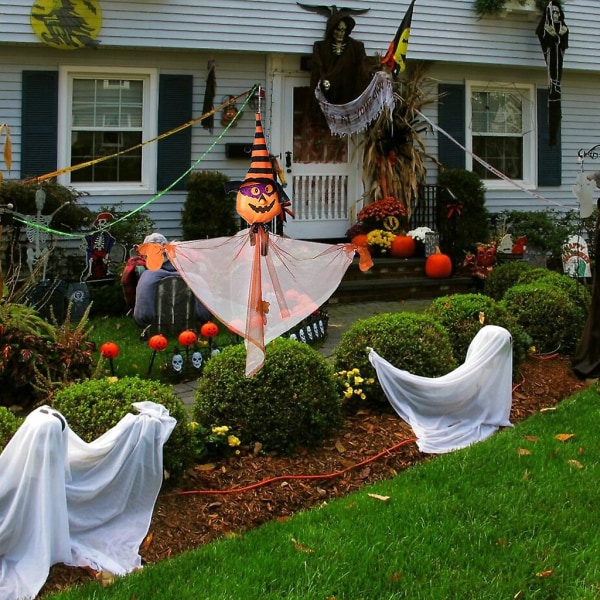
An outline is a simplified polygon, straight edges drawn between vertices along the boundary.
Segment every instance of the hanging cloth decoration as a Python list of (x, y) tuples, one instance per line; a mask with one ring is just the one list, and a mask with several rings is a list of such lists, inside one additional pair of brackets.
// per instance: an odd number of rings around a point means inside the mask
[(561, 83), (564, 51), (568, 48), (568, 28), (565, 23), (563, 10), (557, 2), (550, 0), (538, 25), (536, 31), (544, 56), (548, 72), (548, 110), (549, 146), (556, 146), (560, 130), (561, 112)]
[(339, 105), (329, 104), (319, 85), (315, 90), (315, 95), (328, 124), (332, 134), (341, 136), (348, 135), (365, 130), (380, 114), (386, 108), (391, 116), (394, 108), (394, 100), (391, 76), (383, 71), (377, 71), (365, 91), (356, 99), (346, 104)]
[[(207, 63), (208, 72), (204, 99), (202, 113), (206, 114), (214, 110), (214, 99), (216, 92), (216, 75), (215, 71), (216, 67), (216, 61), (212, 59)], [(209, 115), (211, 116), (205, 118), (202, 122), (203, 128), (208, 130), (212, 135), (214, 128), (214, 114)]]
[(286, 213), (293, 216), (287, 207), (289, 200), (276, 176), (268, 151), (259, 114), (257, 114), (251, 165), (243, 181), (229, 182), (225, 189), (237, 191), (236, 210), (249, 226), (234, 236), (192, 241), (173, 242), (163, 247), (153, 244), (143, 244), (138, 251), (148, 257), (147, 266), (151, 269), (161, 267), (164, 252), (200, 301), (231, 331), (244, 338), (247, 354), (245, 374), (249, 378), (264, 366), (266, 344), (288, 331), (319, 308), (334, 292), (357, 252), (361, 255), (360, 268), (365, 271), (373, 264), (368, 251), (353, 244), (332, 245), (287, 238), (270, 233), (267, 228), (273, 219), (285, 220)]

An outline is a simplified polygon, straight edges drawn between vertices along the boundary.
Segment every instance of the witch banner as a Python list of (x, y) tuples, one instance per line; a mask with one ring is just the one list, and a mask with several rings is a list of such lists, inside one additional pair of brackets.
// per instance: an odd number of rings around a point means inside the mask
[(561, 113), (561, 83), (564, 51), (568, 48), (568, 28), (565, 23), (563, 10), (554, 0), (550, 0), (536, 29), (536, 33), (539, 39), (544, 56), (548, 71), (548, 83), (549, 89), (548, 104), (549, 146), (556, 146), (560, 129)]

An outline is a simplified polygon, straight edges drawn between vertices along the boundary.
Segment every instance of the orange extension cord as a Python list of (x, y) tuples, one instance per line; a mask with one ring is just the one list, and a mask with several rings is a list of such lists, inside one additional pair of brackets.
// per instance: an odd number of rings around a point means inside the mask
[(314, 475), (285, 475), (269, 478), (248, 486), (224, 490), (191, 490), (164, 494), (160, 496), (162, 498), (174, 496), (199, 495), (219, 495), (240, 493), (252, 490), (278, 481), (303, 479), (308, 480), (321, 480), (328, 479), (339, 476), (353, 469), (363, 466), (380, 458), (410, 443), (416, 442), (416, 438), (410, 438), (380, 452), (374, 456), (342, 470), (326, 474)]

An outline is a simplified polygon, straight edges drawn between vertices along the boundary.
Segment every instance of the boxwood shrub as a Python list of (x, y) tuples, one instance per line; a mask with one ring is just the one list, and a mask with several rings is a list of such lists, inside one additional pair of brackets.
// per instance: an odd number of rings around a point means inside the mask
[(15, 414), (6, 407), (0, 406), (0, 453), (1, 453), (22, 423), (23, 419), (15, 416)]
[(193, 458), (191, 429), (188, 424), (188, 415), (182, 402), (174, 393), (171, 386), (150, 380), (143, 380), (138, 377), (124, 377), (119, 379), (115, 378), (93, 379), (64, 388), (56, 393), (53, 405), (66, 419), (70, 428), (86, 442), (91, 442), (113, 427), (128, 413), (139, 414), (132, 404), (136, 402), (150, 401), (163, 405), (176, 420), (177, 424), (163, 450), (165, 471), (172, 477), (178, 477), (192, 464)]
[(533, 267), (528, 263), (524, 261), (511, 261), (495, 266), (484, 281), (483, 293), (498, 301), (502, 299), (506, 291), (511, 287), (519, 283), (519, 279), (522, 274), (533, 270)]
[(573, 351), (580, 338), (586, 318), (586, 312), (582, 306), (574, 302), (567, 291), (545, 281), (541, 280), (533, 283), (516, 285), (507, 290), (502, 301), (506, 306), (509, 312), (513, 314), (526, 333), (531, 337), (532, 342), (538, 353), (558, 352), (568, 354)]
[(245, 375), (246, 351), (243, 344), (227, 347), (207, 363), (196, 391), (194, 411), (194, 420), (206, 426), (226, 425), (235, 431), (243, 444), (262, 443), (263, 450), (291, 453), (299, 446), (317, 446), (336, 428), (341, 424), (341, 401), (334, 381), (332, 367), (321, 354), (309, 345), (285, 338), (279, 338), (267, 345), (265, 366), (249, 379)]
[(430, 315), (442, 324), (448, 332), (454, 355), (458, 363), (464, 363), (469, 345), (479, 330), (485, 325), (495, 325), (503, 327), (511, 333), (513, 341), (513, 378), (518, 378), (520, 371), (520, 367), (526, 356), (530, 341), (515, 317), (508, 312), (505, 305), (484, 294), (474, 293), (470, 294), (456, 294), (440, 297), (434, 300), (425, 313)]
[[(368, 359), (367, 347), (372, 347), (384, 358), (396, 367), (406, 370), (414, 374), (429, 377), (437, 377), (445, 374), (456, 368), (457, 363), (454, 357), (448, 333), (444, 327), (431, 316), (424, 314), (401, 312), (378, 315), (355, 322), (342, 336), (340, 343), (335, 349), (333, 354), (334, 366), (336, 371), (358, 368), (362, 376), (366, 378), (372, 377), (376, 378), (376, 374)], [(371, 396), (375, 402), (388, 403), (384, 394), (376, 379)]]

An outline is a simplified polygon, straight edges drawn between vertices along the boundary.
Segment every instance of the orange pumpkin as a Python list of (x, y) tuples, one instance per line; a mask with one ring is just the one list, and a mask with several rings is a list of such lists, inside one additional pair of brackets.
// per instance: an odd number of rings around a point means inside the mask
[(448, 255), (441, 253), (440, 248), (436, 246), (436, 252), (427, 257), (425, 264), (425, 272), (428, 277), (433, 278), (447, 278), (451, 276), (453, 267), (451, 258)]
[(279, 192), (273, 181), (266, 178), (256, 178), (256, 181), (249, 178), (243, 182), (238, 191), (236, 202), (236, 209), (239, 215), (250, 224), (269, 222), (282, 213), (281, 204), (279, 200)]
[(100, 347), (100, 352), (103, 357), (107, 359), (112, 359), (116, 357), (119, 353), (119, 348), (117, 344), (111, 341), (103, 343)]
[(201, 326), (200, 332), (202, 336), (209, 338), (215, 337), (218, 334), (219, 330), (218, 326), (214, 323), (209, 321), (205, 323)]
[(185, 346), (190, 346), (194, 344), (197, 340), (197, 336), (195, 332), (191, 330), (184, 330), (179, 334), (178, 339), (179, 343)]
[(416, 247), (416, 241), (410, 236), (396, 235), (391, 244), (390, 252), (393, 257), (400, 258), (409, 258), (415, 255)]
[(149, 339), (148, 344), (151, 349), (155, 351), (161, 351), (165, 350), (168, 344), (167, 338), (162, 334), (156, 334)]

